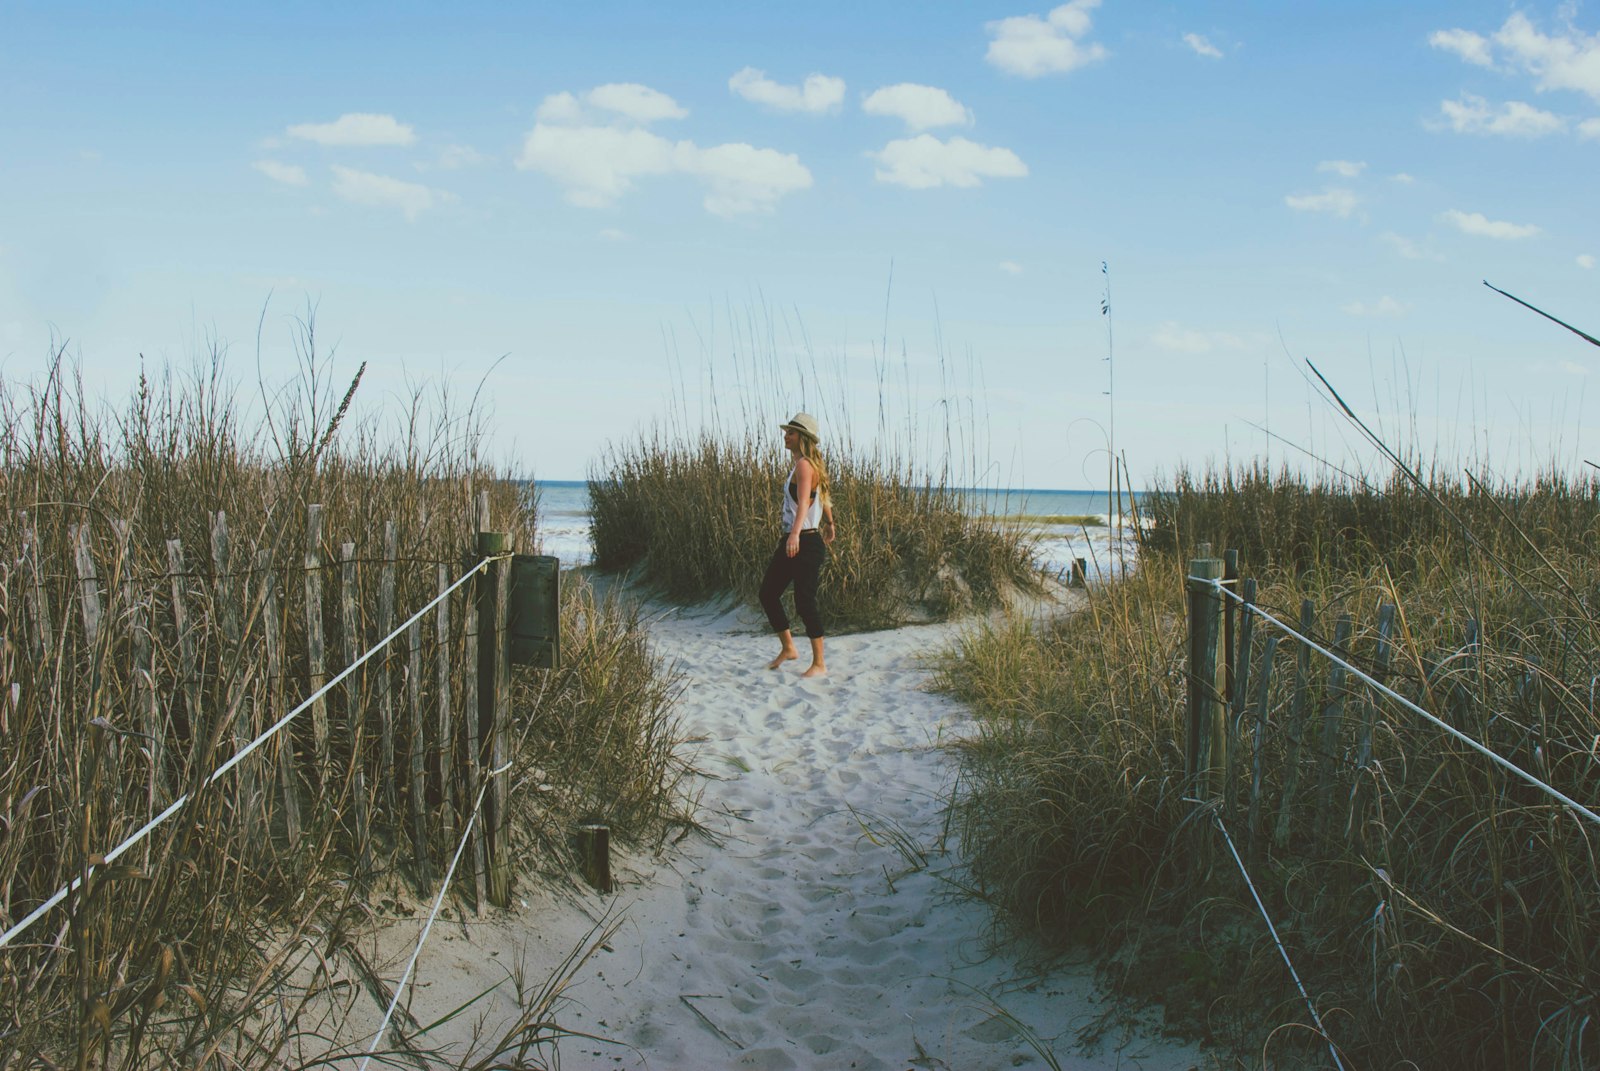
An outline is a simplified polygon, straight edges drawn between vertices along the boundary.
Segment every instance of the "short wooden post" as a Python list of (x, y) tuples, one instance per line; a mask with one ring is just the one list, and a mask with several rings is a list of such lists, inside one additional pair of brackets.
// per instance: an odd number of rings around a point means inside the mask
[(610, 866), (609, 837), (609, 827), (602, 824), (585, 824), (578, 827), (577, 836), (581, 872), (585, 881), (600, 892), (609, 893), (613, 888)]
[[(323, 505), (310, 503), (307, 507), (304, 559), (304, 588), (307, 644), (307, 685), (314, 695), (327, 681), (323, 612), (322, 557)], [(310, 711), (319, 797), (325, 805), (333, 794), (329, 791), (332, 780), (327, 705), (325, 697), (319, 697), (313, 701)]]
[[(1235, 600), (1223, 596), (1223, 650), (1224, 666), (1221, 689), (1224, 699), (1231, 704), (1235, 699), (1236, 661), (1236, 621), (1238, 610)], [(1229, 549), (1224, 552), (1223, 584), (1230, 590), (1237, 592), (1240, 574), (1239, 567), (1240, 559), (1238, 549)]]
[(506, 555), (512, 550), (509, 533), (479, 531), (476, 548), (479, 557), (493, 557), (477, 578), (478, 646), (478, 710), (481, 739), (480, 765), (487, 780), (483, 819), (489, 902), (502, 907), (510, 905), (511, 870), (508, 828), (507, 771), (492, 773), (504, 766), (508, 750), (506, 737), (509, 702), (509, 661), (506, 650), (506, 625), (507, 593), (510, 571)]
[(27, 596), (34, 625), (34, 656), (42, 664), (47, 662), (53, 657), (52, 618), (48, 595), (43, 582), (38, 536), (35, 528), (23, 514), (24, 544), (23, 556), (28, 566), (29, 580)]
[(1073, 588), (1086, 588), (1086, 573), (1087, 561), (1083, 558), (1077, 558), (1072, 561), (1069, 586)]
[[(1186, 750), (1188, 775), (1201, 799), (1213, 799), (1221, 789), (1219, 774), (1226, 756), (1225, 707), (1221, 701), (1219, 645), (1221, 638), (1222, 598), (1212, 583), (1222, 578), (1223, 563), (1220, 559), (1202, 557), (1190, 561), (1187, 584), (1189, 617), (1189, 660)], [(1202, 553), (1210, 550), (1202, 544)]]

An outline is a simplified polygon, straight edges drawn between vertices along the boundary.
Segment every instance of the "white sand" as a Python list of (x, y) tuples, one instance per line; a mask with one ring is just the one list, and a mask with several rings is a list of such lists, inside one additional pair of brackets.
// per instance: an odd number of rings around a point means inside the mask
[[(1109, 1007), (1085, 966), (1041, 967), (1014, 943), (994, 951), (989, 911), (952, 894), (955, 843), (942, 835), (940, 800), (954, 775), (953, 763), (936, 745), (971, 724), (959, 703), (922, 690), (927, 676), (915, 656), (953, 637), (958, 626), (920, 626), (828, 640), (829, 678), (801, 680), (805, 660), (766, 671), (777, 644), (746, 614), (661, 610), (651, 629), (659, 653), (678, 662), (689, 679), (680, 707), (687, 730), (703, 738), (699, 765), (718, 778), (706, 787), (704, 817), (722, 844), (692, 836), (667, 856), (613, 860), (620, 887), (612, 896), (521, 892), (526, 908), (513, 916), (438, 925), (421, 959), (411, 1012), (422, 1022), (506, 977), (513, 960), (523, 960), (537, 985), (607, 911), (621, 926), (578, 976), (556, 1018), (565, 1026), (618, 1040), (613, 1046), (571, 1037), (560, 1043), (561, 1068), (738, 1068), (979, 1069), (1047, 1066), (1009, 1015), (1049, 1046), (1062, 1067), (1182, 1071), (1206, 1064), (1199, 1049), (1144, 1033), (1131, 1037), (1113, 1029), (1097, 1052), (1080, 1053), (1075, 1037)], [(397, 925), (384, 934), (385, 977), (395, 980), (417, 930)], [(480, 1006), (492, 1019), (508, 1010), (509, 998), (500, 992)]]

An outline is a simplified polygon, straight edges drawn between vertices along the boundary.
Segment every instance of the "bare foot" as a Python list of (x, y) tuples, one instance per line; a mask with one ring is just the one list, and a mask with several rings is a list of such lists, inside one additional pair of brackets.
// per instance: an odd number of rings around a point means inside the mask
[(798, 651), (793, 649), (787, 649), (780, 652), (778, 656), (767, 666), (768, 670), (777, 670), (784, 662), (799, 659)]
[(825, 665), (818, 663), (813, 663), (801, 676), (806, 678), (826, 676), (826, 669)]

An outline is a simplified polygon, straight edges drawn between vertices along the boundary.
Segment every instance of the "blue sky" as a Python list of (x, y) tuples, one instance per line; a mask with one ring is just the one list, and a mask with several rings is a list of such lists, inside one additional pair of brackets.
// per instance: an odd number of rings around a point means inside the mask
[[(881, 384), (927, 454), (946, 398), (979, 415), (987, 481), (1050, 488), (1102, 485), (1108, 416), (1104, 261), (1113, 295), (1116, 445), (1139, 480), (1180, 463), (1311, 451), (1344, 464), (1371, 459), (1302, 379), (1308, 358), (1370, 415), (1448, 461), (1483, 452), (1498, 469), (1600, 456), (1585, 388), (1600, 351), (1482, 287), (1483, 278), (1600, 334), (1600, 218), (1594, 193), (1600, 153), (1600, 15), (1580, 5), (1477, 3), (1132, 4), (1081, 0), (1052, 8), (1024, 3), (555, 5), (0, 5), (0, 353), (8, 379), (36, 378), (56, 338), (80, 359), (88, 382), (120, 402), (144, 356), (183, 363), (218, 338), (245, 397), (255, 394), (258, 321), (261, 375), (274, 384), (294, 374), (293, 319), (312, 303), (337, 376), (369, 361), (363, 403), (380, 410), (418, 379), (446, 380), (459, 395), (485, 383), (496, 455), (531, 476), (581, 479), (605, 447), (668, 415), (676, 379), (698, 400), (709, 365), (725, 385), (743, 361), (777, 368), (764, 403), (776, 412), (811, 405), (870, 439)], [(830, 389), (804, 382), (814, 361)]]

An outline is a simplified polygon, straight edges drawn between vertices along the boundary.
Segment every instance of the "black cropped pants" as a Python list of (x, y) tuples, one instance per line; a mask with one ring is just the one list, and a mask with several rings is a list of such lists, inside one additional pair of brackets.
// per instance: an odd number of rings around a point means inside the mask
[(786, 555), (787, 534), (781, 538), (766, 571), (759, 592), (759, 599), (774, 633), (789, 629), (790, 625), (781, 602), (782, 593), (793, 583), (795, 607), (805, 627), (808, 637), (815, 639), (824, 637), (824, 621), (816, 601), (821, 569), (828, 556), (827, 548), (818, 532), (812, 530), (801, 532), (798, 553), (792, 559)]

